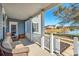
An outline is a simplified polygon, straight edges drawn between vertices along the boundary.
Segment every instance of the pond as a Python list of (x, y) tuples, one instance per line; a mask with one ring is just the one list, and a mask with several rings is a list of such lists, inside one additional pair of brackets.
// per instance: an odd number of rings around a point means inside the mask
[(79, 35), (79, 30), (75, 30), (67, 32), (65, 34), (75, 35)]

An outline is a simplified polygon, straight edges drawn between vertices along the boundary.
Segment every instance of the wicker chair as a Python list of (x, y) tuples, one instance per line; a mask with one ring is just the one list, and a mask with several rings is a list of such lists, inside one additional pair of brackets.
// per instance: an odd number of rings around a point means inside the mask
[(3, 56), (28, 56), (29, 50), (29, 48), (27, 47), (22, 48), (18, 49), (11, 49), (13, 50), (9, 49), (6, 49), (6, 48), (1, 45), (3, 44), (0, 44), (0, 46), (1, 52)]
[[(15, 48), (17, 49), (11, 48), (13, 49), (7, 48), (6, 49), (6, 45), (5, 47), (3, 43), (5, 41), (1, 42), (0, 44), (1, 54), (2, 52), (3, 56), (27, 56), (29, 52), (29, 48), (24, 46), (25, 47), (19, 48)], [(10, 36), (10, 33), (7, 33), (6, 35), (6, 39), (9, 35)], [(11, 39), (9, 43), (12, 44), (13, 43)], [(9, 37), (9, 38), (10, 38), (11, 37)]]

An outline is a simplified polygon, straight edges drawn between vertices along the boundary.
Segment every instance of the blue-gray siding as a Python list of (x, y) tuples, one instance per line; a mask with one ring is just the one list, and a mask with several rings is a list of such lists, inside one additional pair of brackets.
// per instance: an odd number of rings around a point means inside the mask
[(3, 39), (3, 17), (0, 13), (0, 39)]
[(9, 24), (10, 20), (12, 22), (18, 22), (18, 36), (20, 34), (24, 34), (25, 31), (24, 26), (25, 22), (20, 20), (12, 19), (7, 19), (7, 23), (6, 27), (7, 27), (6, 31), (9, 32)]
[(27, 20), (26, 22), (25, 20), (25, 34), (28, 39), (31, 39), (31, 20)]
[(24, 34), (24, 22), (18, 22), (18, 33), (20, 34)]
[(35, 42), (39, 42), (37, 43), (41, 44), (41, 14), (39, 14), (33, 18), (32, 19), (32, 23), (38, 23), (38, 32), (32, 32), (32, 41)]
[(3, 20), (2, 9), (2, 5), (0, 3), (0, 39), (3, 39)]

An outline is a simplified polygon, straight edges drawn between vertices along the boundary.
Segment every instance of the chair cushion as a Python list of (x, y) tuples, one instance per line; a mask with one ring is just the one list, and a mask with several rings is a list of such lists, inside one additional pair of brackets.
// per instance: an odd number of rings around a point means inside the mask
[(27, 47), (23, 47), (21, 48), (13, 49), (12, 52), (13, 54), (24, 53), (28, 53), (29, 52), (29, 48)]
[(17, 54), (13, 54), (13, 56), (28, 56), (28, 53), (19, 53)]

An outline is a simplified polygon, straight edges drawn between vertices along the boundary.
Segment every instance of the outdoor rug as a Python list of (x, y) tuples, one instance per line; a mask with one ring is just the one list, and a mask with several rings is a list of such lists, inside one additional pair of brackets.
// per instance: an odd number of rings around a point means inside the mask
[(60, 52), (62, 55), (62, 51), (63, 52), (71, 45), (63, 42), (60, 42)]

